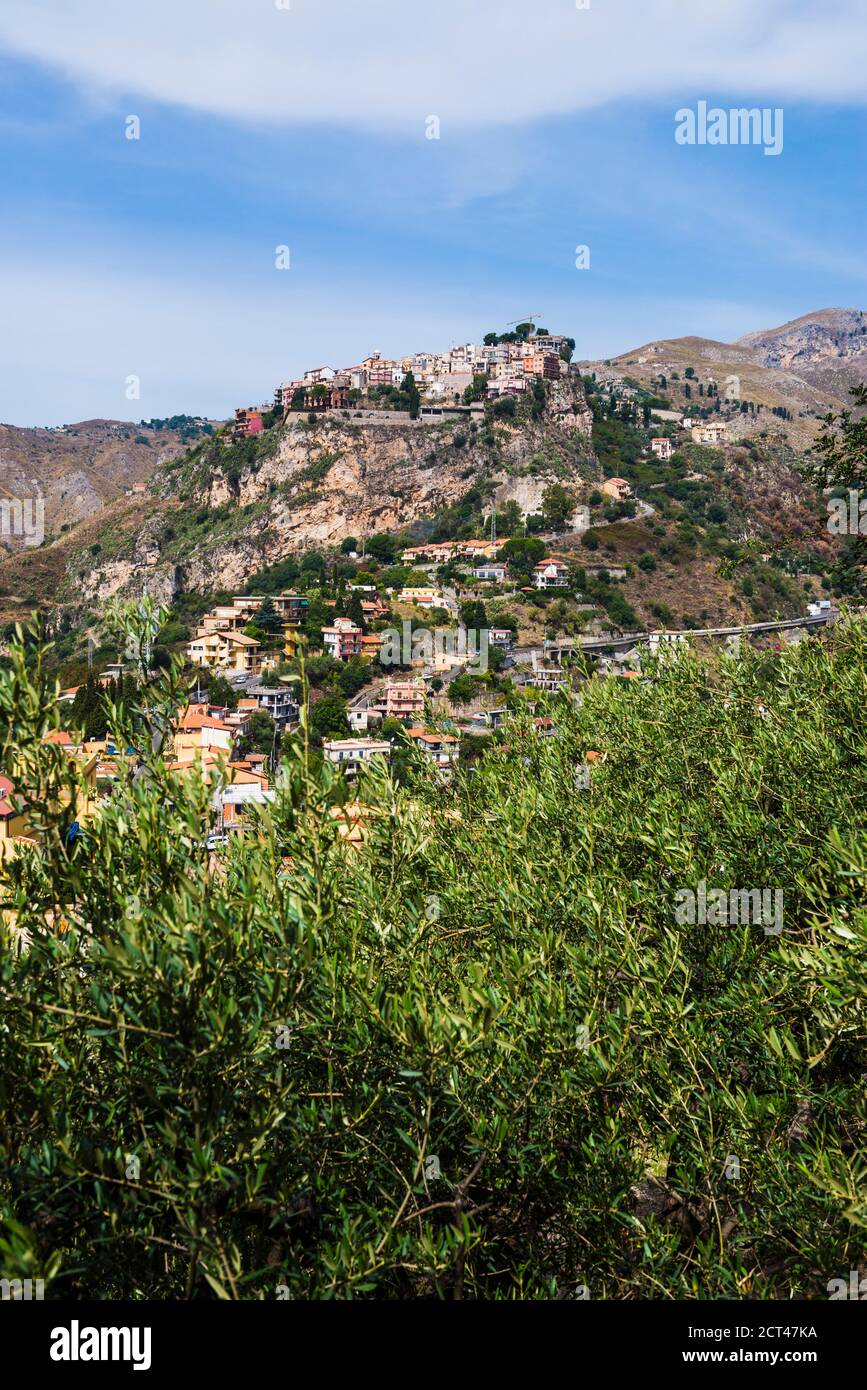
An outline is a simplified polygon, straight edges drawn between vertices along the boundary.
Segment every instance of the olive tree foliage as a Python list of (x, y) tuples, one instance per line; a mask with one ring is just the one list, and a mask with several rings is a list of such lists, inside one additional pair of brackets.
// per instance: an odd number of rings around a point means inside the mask
[(838, 414), (830, 413), (823, 418), (823, 428), (814, 446), (812, 458), (804, 468), (804, 473), (818, 488), (841, 486), (860, 488), (867, 484), (867, 387), (863, 383), (850, 388), (854, 409), (843, 410)]
[[(867, 1030), (864, 1001), (867, 634), (855, 621), (788, 651), (706, 659), (688, 653), (652, 668), (646, 682), (587, 681), (578, 709), (562, 696), (549, 704), (558, 734), (544, 739), (520, 709), (484, 758), (446, 784), (419, 760), (402, 786), (374, 771), (350, 794), (365, 807), (365, 842), (353, 849), (340, 835), (348, 792), (332, 767), (311, 755), (304, 728), (289, 749), (272, 803), (255, 829), (216, 858), (203, 846), (210, 790), (194, 777), (178, 779), (146, 731), (172, 723), (175, 673), (154, 677), (138, 710), (112, 710), (112, 727), (140, 751), (71, 847), (63, 834), (77, 775), (69, 757), (42, 739), (56, 716), (43, 656), (16, 646), (0, 684), (3, 770), (33, 792), (41, 844), (0, 861), (0, 1260), (4, 1276), (45, 1276), (48, 1298), (455, 1298), (827, 1296), (826, 1282), (852, 1269), (864, 1253)], [(678, 922), (675, 894), (700, 884), (783, 891), (785, 929)]]

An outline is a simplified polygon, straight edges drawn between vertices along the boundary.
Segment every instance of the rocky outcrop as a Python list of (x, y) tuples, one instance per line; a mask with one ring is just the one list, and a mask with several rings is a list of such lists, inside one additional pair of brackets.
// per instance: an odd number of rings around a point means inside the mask
[[(166, 508), (147, 522), (124, 552), (96, 565), (81, 581), (82, 597), (92, 602), (131, 592), (209, 591), (238, 588), (253, 572), (306, 549), (339, 545), (344, 539), (409, 528), (458, 503), (472, 487), (483, 485), (500, 505), (515, 499), (524, 510), (537, 510), (545, 487), (555, 480), (574, 485), (577, 491), (598, 474), (590, 442), (592, 419), (578, 378), (571, 378), (552, 387), (541, 419), (423, 421), (356, 419), (349, 413), (328, 415), (311, 424), (306, 415), (293, 417), (256, 448), (255, 456), (238, 467), (238, 451), (228, 435), (195, 452), (184, 469), (166, 469), (155, 481)], [(173, 555), (163, 536), (182, 491), (184, 511), (216, 517), (228, 534), (206, 528), (185, 553)]]

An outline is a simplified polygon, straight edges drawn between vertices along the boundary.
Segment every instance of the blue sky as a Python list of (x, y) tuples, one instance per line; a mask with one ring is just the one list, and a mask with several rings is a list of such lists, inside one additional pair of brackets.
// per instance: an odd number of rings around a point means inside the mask
[[(693, 333), (726, 339), (829, 305), (865, 305), (867, 268), (863, 255), (867, 9), (859, 0), (765, 0), (759, 20), (747, 0), (592, 0), (586, 12), (570, 1), (434, 0), (427, 8), (376, 0), (362, 8), (343, 0), (197, 0), (132, 7), (120, 0), (5, 0), (0, 22), (0, 157), (4, 204), (0, 227), (0, 421), (46, 425), (95, 416), (138, 418), (182, 412), (226, 416), (235, 405), (269, 398), (276, 383), (318, 363), (348, 365), (375, 347), (389, 355), (465, 341), (526, 315), (575, 337), (580, 357), (608, 356), (654, 338)], [(674, 143), (675, 112), (705, 99), (711, 104), (782, 107), (785, 148), (776, 159), (754, 146), (684, 147)], [(289, 245), (291, 269), (275, 269), (275, 247)], [(575, 269), (577, 244), (590, 246), (590, 270)], [(141, 139), (124, 138), (129, 115), (140, 119)], [(140, 378), (140, 401), (124, 395), (129, 376)], [(431, 114), (440, 119), (440, 139), (424, 138)]]

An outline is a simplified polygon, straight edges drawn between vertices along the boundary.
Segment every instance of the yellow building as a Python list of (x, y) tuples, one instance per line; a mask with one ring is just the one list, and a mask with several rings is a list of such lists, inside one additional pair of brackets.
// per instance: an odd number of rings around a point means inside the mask
[(22, 837), (27, 837), (29, 825), (26, 808), (18, 806), (19, 800), (12, 781), (0, 773), (0, 858), (6, 857), (14, 851), (16, 841)]
[(187, 656), (192, 665), (209, 669), (216, 669), (234, 674), (258, 674), (260, 658), (260, 645), (258, 641), (239, 631), (231, 630), (210, 630), (200, 628), (195, 638), (187, 645)]
[[(32, 823), (25, 796), (20, 793), (10, 779), (0, 773), (0, 858), (8, 857), (22, 844), (38, 844), (38, 835)], [(96, 772), (98, 759), (96, 755), (88, 754), (75, 747), (67, 747), (68, 734), (57, 737), (48, 736), (47, 742), (60, 744), (74, 761), (80, 777), (80, 783), (75, 792), (75, 818), (80, 822), (85, 821), (93, 815), (97, 802)], [(69, 805), (69, 795), (65, 790), (59, 806)]]
[(431, 587), (407, 587), (400, 592), (399, 601), (403, 603), (409, 603), (421, 607), (427, 607), (434, 606), (438, 597), (436, 589)]

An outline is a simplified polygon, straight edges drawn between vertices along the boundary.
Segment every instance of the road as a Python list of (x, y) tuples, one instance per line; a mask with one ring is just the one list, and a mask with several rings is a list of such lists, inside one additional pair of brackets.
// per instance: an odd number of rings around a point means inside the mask
[[(836, 616), (836, 611), (832, 610), (820, 615), (788, 620), (780, 620), (737, 626), (700, 629), (667, 630), (663, 633), (658, 632), (642, 632), (581, 641), (578, 645), (581, 650), (593, 652), (608, 649), (623, 649), (645, 642), (652, 636), (671, 638), (680, 637), (722, 637), (746, 635), (826, 625)], [(574, 649), (575, 643), (570, 640), (558, 643), (550, 643), (545, 650), (548, 654), (555, 650)]]

